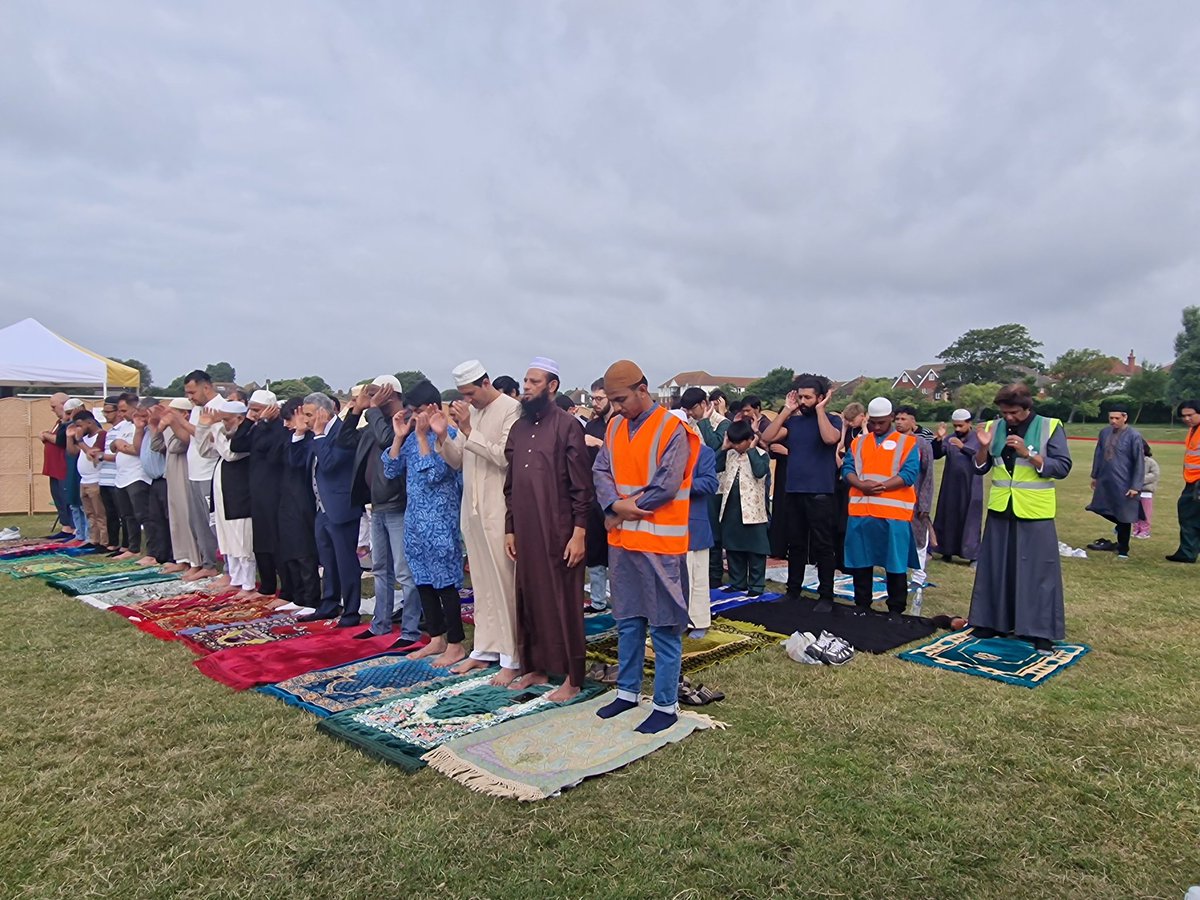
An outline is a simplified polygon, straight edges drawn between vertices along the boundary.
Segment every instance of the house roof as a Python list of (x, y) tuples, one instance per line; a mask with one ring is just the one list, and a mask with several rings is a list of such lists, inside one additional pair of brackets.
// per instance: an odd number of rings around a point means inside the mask
[(894, 388), (906, 375), (915, 386), (922, 383), (928, 376), (932, 372), (938, 375), (944, 370), (946, 364), (940, 363), (931, 363), (904, 370), (892, 380)]
[(660, 389), (674, 386), (697, 385), (711, 385), (718, 386), (727, 384), (744, 389), (759, 378), (757, 377), (721, 376), (713, 375), (703, 370), (693, 370), (679, 373), (667, 381), (659, 385)]

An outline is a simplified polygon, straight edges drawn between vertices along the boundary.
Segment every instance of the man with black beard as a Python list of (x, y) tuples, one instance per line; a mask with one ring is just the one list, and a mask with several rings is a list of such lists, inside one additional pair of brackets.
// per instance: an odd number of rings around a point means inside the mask
[(553, 702), (563, 702), (577, 695), (583, 683), (585, 651), (582, 606), (586, 527), (594, 498), (590, 459), (579, 422), (552, 402), (560, 385), (558, 364), (540, 356), (533, 360), (525, 377), (521, 418), (511, 426), (505, 453), (508, 466), (504, 490), (506, 502), (506, 552), (515, 563), (517, 594), (518, 653), (523, 675), (511, 684), (517, 691), (548, 682), (550, 674), (564, 676), (564, 682), (546, 697)]
[[(587, 527), (586, 542), (586, 564), (590, 588), (590, 604), (592, 609), (598, 612), (608, 608), (608, 543), (603, 511), (597, 503), (593, 503)], [(599, 379), (591, 385), (592, 418), (585, 424), (585, 442), (588, 449), (591, 464), (593, 465), (603, 443), (612, 410), (605, 391), (603, 379)]]

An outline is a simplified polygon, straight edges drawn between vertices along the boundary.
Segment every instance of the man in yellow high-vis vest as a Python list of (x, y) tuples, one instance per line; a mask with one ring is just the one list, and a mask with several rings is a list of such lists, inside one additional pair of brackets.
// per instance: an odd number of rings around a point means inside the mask
[(1028, 385), (1019, 382), (1001, 389), (994, 399), (1002, 417), (977, 428), (978, 449), (974, 461), (977, 475), (993, 472), (987, 520), (977, 565), (969, 619), (977, 637), (1012, 636), (1031, 642), (1039, 652), (1051, 652), (1054, 642), (1065, 638), (1065, 618), (1061, 567), (1054, 519), (1056, 512), (1055, 480), (1067, 477), (1073, 467), (1064, 430), (1060, 421), (1035, 414)]

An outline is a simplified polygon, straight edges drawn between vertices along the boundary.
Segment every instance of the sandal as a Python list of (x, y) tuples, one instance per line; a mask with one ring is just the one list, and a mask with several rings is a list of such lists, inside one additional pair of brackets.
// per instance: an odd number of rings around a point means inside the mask
[(593, 662), (585, 673), (585, 678), (594, 681), (602, 681), (608, 666), (601, 662)]
[(615, 665), (608, 665), (604, 667), (604, 672), (599, 680), (604, 684), (613, 685), (617, 684), (618, 676), (619, 666)]
[(695, 688), (681, 688), (679, 695), (680, 703), (691, 706), (702, 706), (725, 699), (725, 695), (722, 692), (700, 685)]

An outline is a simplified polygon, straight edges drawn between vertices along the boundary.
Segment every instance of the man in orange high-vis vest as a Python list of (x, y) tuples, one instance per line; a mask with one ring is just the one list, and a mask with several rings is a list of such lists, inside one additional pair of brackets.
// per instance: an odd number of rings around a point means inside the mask
[(844, 557), (844, 565), (853, 577), (856, 610), (861, 613), (869, 611), (872, 602), (874, 566), (883, 567), (886, 573), (887, 604), (890, 614), (902, 614), (907, 604), (907, 570), (919, 565), (911, 523), (917, 500), (915, 484), (920, 474), (920, 459), (916, 436), (895, 431), (892, 403), (881, 396), (868, 405), (867, 431), (855, 439), (843, 461), (842, 474), (849, 487), (849, 505)]
[(1195, 563), (1200, 555), (1200, 400), (1188, 399), (1179, 404), (1178, 414), (1188, 428), (1184, 461), (1184, 488), (1177, 505), (1180, 534), (1179, 549), (1165, 559), (1174, 562)]
[(649, 631), (654, 651), (654, 689), (652, 713), (634, 729), (643, 733), (659, 733), (677, 722), (683, 634), (688, 622), (688, 574), (687, 561), (691, 481), (700, 446), (700, 436), (654, 401), (641, 368), (625, 359), (613, 364), (604, 375), (604, 388), (614, 411), (592, 470), (597, 500), (605, 514), (609, 545), (609, 574), (612, 611), (618, 627), (618, 659), (617, 698), (596, 713), (606, 719), (637, 708), (643, 676), (646, 636)]

